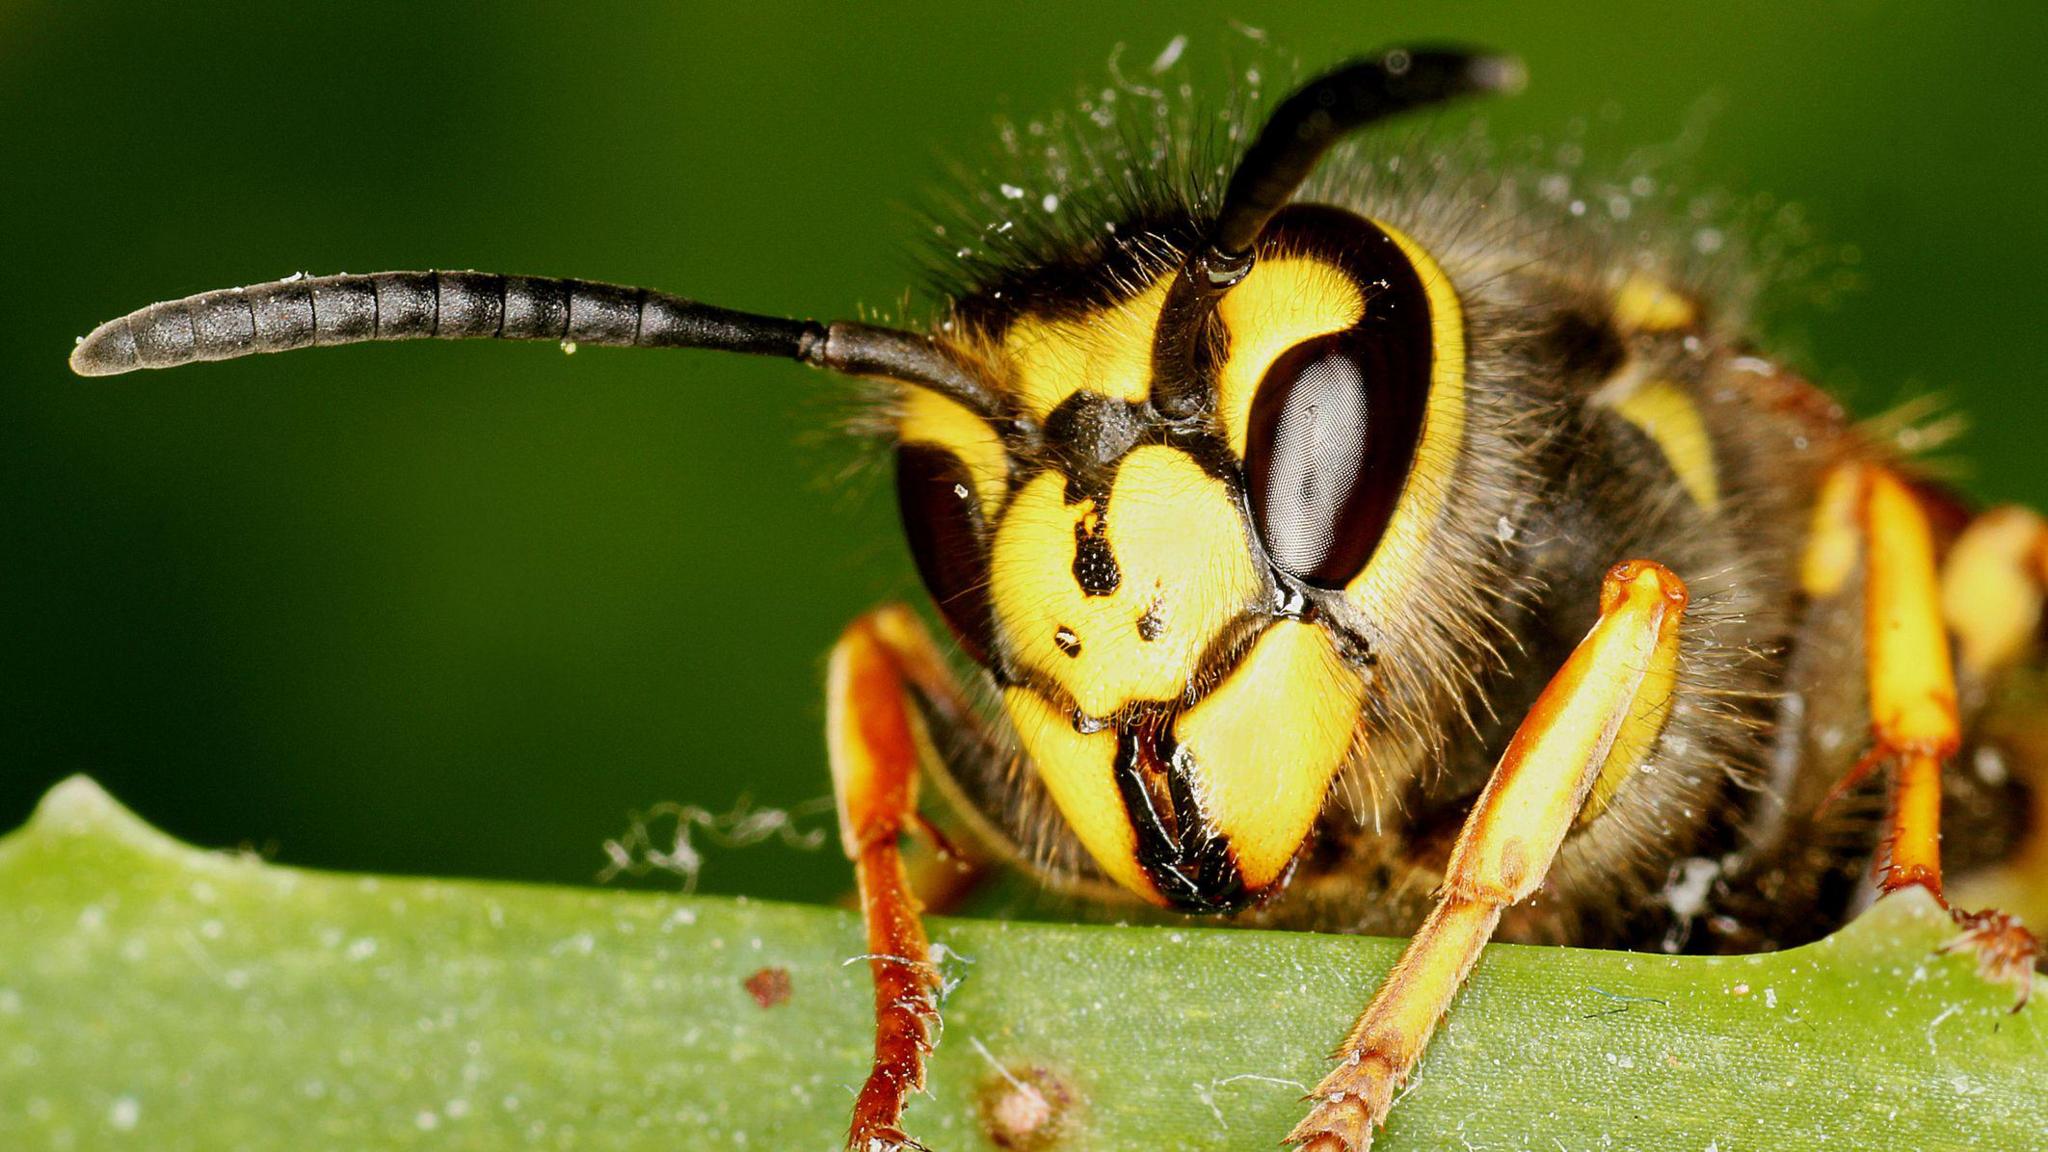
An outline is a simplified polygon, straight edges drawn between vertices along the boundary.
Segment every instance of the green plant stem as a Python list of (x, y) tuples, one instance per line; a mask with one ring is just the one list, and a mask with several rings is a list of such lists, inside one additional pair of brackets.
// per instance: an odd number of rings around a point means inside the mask
[[(183, 846), (152, 831), (82, 778), (54, 789), (29, 825), (0, 842), (0, 1149), (834, 1149), (867, 1058), (869, 995), (857, 921), (840, 911), (746, 901), (305, 872)], [(1891, 898), (1844, 932), (1811, 947), (1768, 956), (1708, 959), (1498, 946), (1490, 950), (1426, 1056), (1379, 1147), (1386, 1149), (2037, 1148), (2048, 1130), (2048, 995), (2014, 1016), (2011, 989), (1983, 983), (1966, 957), (1934, 955), (1951, 930), (1931, 900)], [(1300, 1095), (1399, 949), (1398, 941), (1189, 928), (1119, 928), (938, 920), (931, 927), (954, 981), (928, 1097), (914, 1101), (908, 1126), (938, 1152), (989, 1147), (982, 1106), (1028, 1083), (1058, 1116), (1049, 1149), (1270, 1148), (1300, 1111)], [(764, 1007), (745, 983), (765, 968), (788, 973), (788, 1000)]]

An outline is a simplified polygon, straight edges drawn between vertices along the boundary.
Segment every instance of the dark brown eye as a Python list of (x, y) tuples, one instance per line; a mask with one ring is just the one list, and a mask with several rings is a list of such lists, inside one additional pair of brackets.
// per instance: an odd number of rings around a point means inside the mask
[(952, 453), (931, 444), (909, 443), (900, 446), (897, 457), (897, 489), (902, 522), (921, 578), (945, 620), (965, 650), (978, 662), (986, 665), (992, 627), (988, 597), (988, 558), (974, 486), (963, 463)]
[(1423, 311), (1420, 341), (1406, 323), (1382, 328), (1373, 324), (1304, 342), (1280, 356), (1265, 375), (1250, 411), (1245, 464), (1251, 505), (1263, 544), (1276, 568), (1310, 585), (1328, 589), (1342, 588), (1362, 570), (1387, 527), (1413, 461), (1427, 399), (1430, 367), (1427, 311)]

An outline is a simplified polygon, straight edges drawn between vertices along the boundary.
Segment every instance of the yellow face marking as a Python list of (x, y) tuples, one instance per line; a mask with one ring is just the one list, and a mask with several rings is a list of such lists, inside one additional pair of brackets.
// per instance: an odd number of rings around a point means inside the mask
[(1196, 788), (1216, 829), (1228, 836), (1243, 880), (1249, 888), (1261, 888), (1277, 880), (1297, 852), (1322, 808), (1330, 781), (1348, 759), (1364, 688), (1359, 676), (1336, 655), (1325, 632), (1315, 626), (1284, 619), (1267, 629), (1227, 679), (1176, 723), (1175, 735), (1192, 762)]
[(1075, 392), (1085, 391), (1134, 403), (1144, 401), (1151, 382), (1154, 332), (1171, 277), (1162, 277), (1147, 290), (1123, 304), (1074, 319), (1048, 319), (1026, 315), (1015, 322), (1005, 334), (1000, 347), (1009, 367), (1010, 389), (1022, 414), (1040, 422)]
[(1601, 617), (1545, 689), (1514, 736), (1467, 819), (1447, 869), (1445, 887), (1453, 894), (1499, 904), (1511, 904), (1531, 895), (1541, 883), (1556, 852), (1618, 748), (1626, 756), (1622, 735), (1636, 725), (1635, 739), (1655, 735), (1659, 708), (1669, 707), (1669, 669), (1674, 666), (1686, 591), (1676, 577), (1658, 565), (1633, 560), (1610, 569), (1603, 586)]
[(1358, 285), (1339, 270), (1314, 258), (1283, 257), (1257, 263), (1245, 279), (1219, 302), (1218, 314), (1230, 336), (1229, 353), (1218, 377), (1218, 408), (1233, 455), (1244, 459), (1252, 401), (1267, 371), (1284, 352), (1308, 339), (1350, 328), (1363, 318), (1365, 302)]
[[(1093, 502), (1065, 503), (1066, 478), (1046, 471), (1019, 489), (997, 529), (992, 551), (991, 592), (999, 625), (1017, 661), (1058, 681), (1087, 715), (1104, 719), (1129, 702), (1176, 700), (1195, 676), (1200, 655), (1223, 627), (1260, 597), (1265, 587), (1254, 564), (1243, 520), (1225, 485), (1176, 449), (1146, 445), (1131, 452), (1120, 466), (1105, 509)], [(1073, 575), (1077, 528), (1099, 528), (1121, 572), (1117, 587), (1110, 595), (1086, 596)]]
[(1988, 676), (2019, 659), (2035, 636), (2043, 611), (2043, 590), (2038, 565), (2048, 544), (2048, 523), (2028, 509), (2008, 506), (1987, 511), (1969, 526), (1954, 543), (1943, 567), (1941, 588), (1944, 617), (1956, 636), (1962, 665), (1976, 677)]
[(1641, 275), (1630, 276), (1616, 293), (1612, 305), (1612, 320), (1625, 331), (1655, 333), (1679, 330), (1695, 326), (1698, 321), (1697, 307), (1689, 298), (1657, 279)]
[(1719, 504), (1718, 471), (1711, 441), (1697, 405), (1685, 391), (1670, 381), (1655, 379), (1641, 382), (1610, 407), (1651, 439), (1664, 456), (1695, 505), (1712, 512)]
[[(1231, 489), (1175, 448), (1139, 446), (1121, 461), (1107, 500), (1066, 501), (1068, 478), (1053, 471), (1038, 474), (1010, 495), (995, 526), (991, 550), (991, 601), (1003, 645), (1018, 666), (1057, 684), (1085, 716), (1109, 720), (1131, 703), (1181, 700), (1202, 671), (1198, 661), (1233, 618), (1264, 603), (1269, 589)], [(1218, 685), (1175, 724), (1206, 813), (1229, 842), (1247, 887), (1270, 885), (1284, 872), (1321, 811), (1331, 781), (1350, 757), (1364, 686), (1318, 627), (1283, 620), (1271, 626)], [(1413, 468), (1379, 548), (1345, 594), (1372, 619), (1398, 611), (1448, 499), (1465, 439), (1465, 344), (1463, 311), (1451, 281), (1429, 255), (1404, 235), (1381, 224), (1415, 269), (1427, 295), (1433, 336), (1430, 391)], [(1338, 267), (1309, 257), (1278, 255), (1260, 263), (1218, 306), (1232, 343), (1217, 380), (1219, 414), (1228, 445), (1241, 460), (1256, 390), (1275, 359), (1301, 342), (1357, 325), (1367, 308), (1366, 292)], [(1137, 403), (1149, 394), (1156, 321), (1170, 278), (1163, 278), (1126, 304), (1076, 319), (1021, 318), (1007, 330), (1000, 344), (1019, 414), (1041, 421), (1077, 392)], [(1014, 725), (1056, 804), (1106, 874), (1150, 899), (1162, 899), (1135, 862), (1135, 836), (1113, 777), (1114, 735), (1075, 735), (1070, 715), (1021, 687), (1005, 694)], [(1113, 555), (1118, 577), (1112, 589), (1089, 596), (1074, 569), (1078, 536)]]
[(1402, 587), (1421, 569), (1421, 558), (1448, 496), (1463, 448), (1465, 421), (1465, 333), (1462, 306), (1448, 277), (1430, 255), (1406, 235), (1383, 222), (1374, 221), (1407, 255), (1425, 289), (1430, 307), (1434, 349), (1430, 393), (1413, 465), (1386, 531), (1366, 568), (1346, 587), (1346, 596), (1372, 619), (1386, 619), (1398, 606)]
[(1165, 903), (1136, 860), (1136, 837), (1113, 778), (1117, 739), (1113, 728), (1083, 735), (1075, 730), (1070, 722), (1027, 688), (1009, 688), (1004, 693), (1004, 705), (1022, 745), (1066, 821), (1105, 874), (1125, 888), (1157, 903)]
[(960, 460), (973, 487), (984, 518), (992, 522), (1000, 510), (1008, 485), (1008, 458), (997, 432), (984, 420), (959, 403), (922, 388), (907, 387), (902, 390), (898, 421), (899, 439), (904, 443), (927, 443), (942, 448)]

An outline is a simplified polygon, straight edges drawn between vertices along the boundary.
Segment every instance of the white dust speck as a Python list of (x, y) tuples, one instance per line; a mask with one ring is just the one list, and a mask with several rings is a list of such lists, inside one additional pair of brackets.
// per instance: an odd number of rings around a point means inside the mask
[(1777, 996), (1774, 987), (1767, 986), (1763, 992), (1765, 1007), (1774, 1009), (1777, 1005)]
[(1042, 210), (1048, 213), (1054, 212), (1058, 209), (1059, 203), (1059, 196), (1049, 193), (1042, 198), (1041, 203)]
[(443, 1110), (450, 1119), (459, 1119), (468, 1115), (471, 1107), (469, 1101), (465, 1098), (457, 1098), (449, 1100)]
[(19, 1015), (22, 1009), (22, 1002), (19, 992), (10, 988), (0, 988), (0, 1015)]
[(126, 1132), (134, 1130), (139, 1122), (141, 1109), (140, 1104), (133, 1096), (123, 1095), (113, 1100), (108, 1113), (108, 1124), (117, 1131)]
[(564, 355), (574, 355), (578, 349), (577, 341), (571, 341), (563, 341), (559, 346)]
[(100, 905), (95, 903), (88, 905), (80, 911), (77, 921), (77, 926), (80, 930), (89, 931), (96, 931), (105, 925), (105, 909)]
[(438, 1114), (430, 1110), (422, 1110), (415, 1118), (415, 1126), (422, 1131), (432, 1131), (439, 1127), (440, 1119)]
[(1712, 885), (1722, 872), (1718, 861), (1700, 857), (1693, 857), (1682, 861), (1673, 868), (1663, 892), (1665, 901), (1675, 915), (1688, 920), (1697, 915), (1703, 908)]
[(1172, 67), (1181, 57), (1188, 43), (1188, 36), (1181, 34), (1171, 38), (1151, 64), (1148, 71), (1153, 75), (1160, 75)]
[(1018, 186), (1005, 183), (999, 185), (999, 191), (1004, 198), (1010, 200), (1021, 200), (1025, 194), (1025, 190)]
[(2004, 784), (2009, 775), (2001, 750), (1989, 745), (1983, 745), (1978, 747), (1973, 757), (1973, 766), (1975, 773), (1982, 782), (1995, 787)]
[(360, 937), (350, 943), (347, 947), (344, 954), (348, 960), (361, 962), (375, 955), (378, 949), (378, 942), (372, 937)]

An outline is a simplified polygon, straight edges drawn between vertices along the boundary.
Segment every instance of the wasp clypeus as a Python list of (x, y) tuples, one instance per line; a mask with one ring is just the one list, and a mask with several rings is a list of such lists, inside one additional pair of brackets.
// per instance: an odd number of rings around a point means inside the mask
[[(2038, 670), (2048, 523), (2023, 509), (1972, 512), (1810, 384), (1744, 342), (1731, 310), (1668, 252), (1552, 218), (1508, 180), (1409, 178), (1367, 148), (1333, 153), (1353, 131), (1405, 111), (1518, 85), (1514, 61), (1461, 50), (1395, 50), (1330, 71), (1287, 96), (1227, 167), (1158, 172), (1127, 152), (1094, 216), (1075, 208), (952, 291), (929, 330), (759, 317), (637, 288), (467, 271), (304, 278), (160, 303), (97, 328), (71, 356), (86, 376), (368, 340), (489, 338), (708, 349), (781, 357), (884, 384), (901, 514), (916, 565), (970, 677), (905, 607), (880, 608), (847, 628), (828, 665), (828, 743), (843, 836), (866, 917), (876, 1008), (874, 1064), (853, 1108), (850, 1147), (908, 1146), (901, 1117), (936, 1037), (938, 986), (901, 842), (930, 829), (916, 807), (919, 776), (935, 779), (984, 848), (1064, 891), (1271, 926), (1411, 933), (1409, 948), (1347, 1037), (1288, 1140), (1319, 1152), (1365, 1149), (1456, 990), (1490, 939), (1734, 952), (1794, 944), (1830, 931), (1873, 893), (1917, 886), (1943, 897), (1940, 832), (1947, 783), (1952, 854), (1991, 864), (2019, 850), (2029, 770), (1942, 776), (1944, 763), (1989, 751), (2026, 770), (2027, 742), (2000, 739), (2003, 688)], [(1957, 912), (1959, 939), (1988, 975), (2030, 988), (2038, 945), (2009, 915)], [(1835, 802), (1883, 781), (1887, 806)]]

